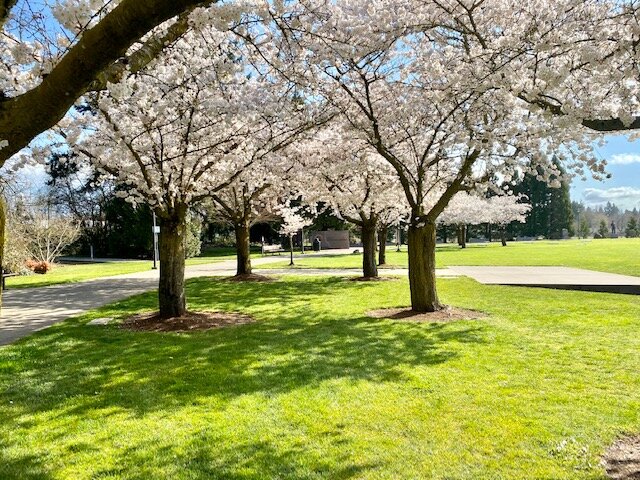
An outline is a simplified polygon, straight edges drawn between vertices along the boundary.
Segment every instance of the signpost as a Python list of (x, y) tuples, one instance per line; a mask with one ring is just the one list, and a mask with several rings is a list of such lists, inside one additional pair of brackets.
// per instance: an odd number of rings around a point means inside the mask
[(153, 211), (153, 225), (152, 229), (153, 235), (153, 265), (152, 269), (157, 269), (158, 255), (159, 257), (158, 246), (158, 235), (160, 232), (160, 227), (156, 225), (156, 215)]

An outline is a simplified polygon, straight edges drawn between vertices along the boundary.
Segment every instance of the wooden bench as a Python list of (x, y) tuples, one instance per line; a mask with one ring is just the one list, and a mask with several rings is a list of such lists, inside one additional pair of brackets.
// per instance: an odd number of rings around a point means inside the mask
[(17, 273), (11, 273), (5, 272), (3, 269), (2, 274), (2, 289), (3, 291), (6, 290), (6, 283), (5, 279), (9, 277), (12, 277), (20, 275)]
[(262, 255), (266, 255), (271, 253), (275, 253), (279, 254), (286, 251), (286, 250), (283, 249), (281, 245), (262, 245)]

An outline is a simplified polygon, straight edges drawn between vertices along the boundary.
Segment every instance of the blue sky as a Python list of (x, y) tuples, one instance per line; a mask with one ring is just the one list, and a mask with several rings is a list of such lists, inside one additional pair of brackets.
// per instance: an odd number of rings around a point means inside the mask
[(622, 135), (611, 135), (606, 137), (608, 143), (602, 147), (596, 147), (598, 156), (608, 162), (607, 171), (613, 176), (609, 179), (601, 182), (591, 179), (584, 181), (575, 178), (572, 183), (571, 194), (572, 201), (580, 201), (589, 206), (596, 206), (610, 201), (622, 208), (640, 208), (640, 140), (632, 142)]

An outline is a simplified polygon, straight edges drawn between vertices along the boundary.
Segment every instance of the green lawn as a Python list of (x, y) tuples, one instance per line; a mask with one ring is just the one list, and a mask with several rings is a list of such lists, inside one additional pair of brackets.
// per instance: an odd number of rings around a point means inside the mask
[[(456, 245), (438, 245), (436, 259), (439, 267), (458, 265), (493, 265), (510, 266), (514, 265), (543, 266), (564, 266), (631, 275), (640, 276), (640, 239), (621, 239), (514, 242), (510, 242), (506, 247), (502, 247), (499, 242), (487, 244), (468, 244), (467, 249), (461, 249)], [(296, 268), (361, 268), (362, 255), (330, 255), (332, 256), (310, 257), (296, 261)], [(387, 255), (387, 264), (394, 266), (407, 266), (406, 246), (403, 252), (397, 253), (395, 247), (389, 247)], [(288, 263), (284, 261), (267, 265), (260, 268), (287, 268)]]
[[(6, 279), (7, 288), (19, 288), (40, 287), (58, 284), (78, 282), (101, 277), (139, 272), (151, 269), (152, 261), (143, 260), (141, 261), (118, 261), (87, 264), (56, 264), (51, 271), (44, 275), (37, 274), (25, 276), (10, 277)], [(187, 265), (195, 265), (219, 262), (225, 260), (230, 260), (235, 258), (234, 248), (225, 248), (206, 251), (199, 257), (187, 259)]]
[(191, 308), (248, 312), (256, 317), (255, 324), (190, 334), (131, 333), (112, 327), (85, 326), (90, 318), (108, 315), (122, 316), (155, 305), (152, 292), (44, 330), (0, 351), (0, 479), (424, 479), (603, 479), (598, 456), (617, 435), (640, 430), (640, 346), (639, 297), (480, 285), (466, 278), (439, 281), (442, 299), (448, 303), (488, 312), (487, 319), (443, 324), (421, 324), (366, 318), (367, 309), (408, 304), (408, 289), (406, 279), (366, 284), (331, 278), (288, 278), (274, 283), (237, 284), (208, 279), (190, 280), (188, 290)]

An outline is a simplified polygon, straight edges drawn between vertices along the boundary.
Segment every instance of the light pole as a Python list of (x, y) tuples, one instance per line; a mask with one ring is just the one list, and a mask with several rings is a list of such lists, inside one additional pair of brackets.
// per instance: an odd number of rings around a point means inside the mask
[(156, 215), (154, 211), (152, 211), (153, 221), (153, 230), (152, 228), (153, 236), (153, 265), (152, 269), (157, 269), (158, 253), (158, 236), (160, 229), (156, 223)]

